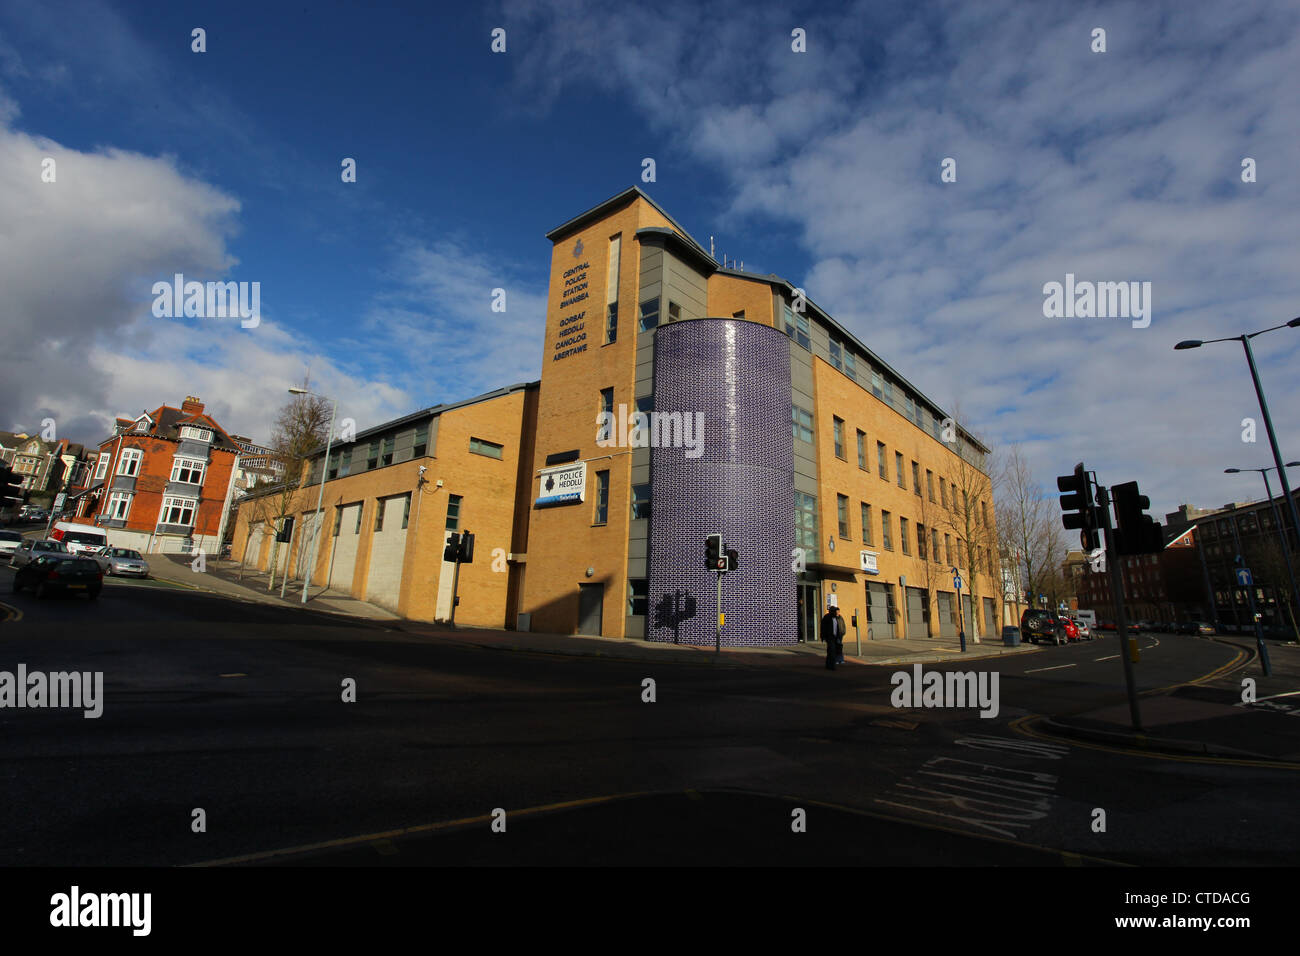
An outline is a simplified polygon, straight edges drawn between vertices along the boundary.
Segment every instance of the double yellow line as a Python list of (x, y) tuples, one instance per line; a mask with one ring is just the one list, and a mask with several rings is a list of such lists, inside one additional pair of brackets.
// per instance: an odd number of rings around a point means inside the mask
[(23, 613), (19, 608), (0, 602), (0, 612), (3, 612), (3, 616), (0, 616), (0, 622), (8, 621), (13, 622), (20, 621), (23, 617)]

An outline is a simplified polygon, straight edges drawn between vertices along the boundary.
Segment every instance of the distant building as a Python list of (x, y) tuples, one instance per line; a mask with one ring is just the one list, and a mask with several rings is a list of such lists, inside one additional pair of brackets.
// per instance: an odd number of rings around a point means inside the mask
[(108, 531), (109, 543), (146, 552), (216, 552), (230, 494), (235, 463), (241, 447), (204, 411), (204, 403), (190, 395), (179, 408), (163, 405), (134, 419), (117, 418), (113, 434), (100, 443), (94, 471), (76, 513), (89, 516)]

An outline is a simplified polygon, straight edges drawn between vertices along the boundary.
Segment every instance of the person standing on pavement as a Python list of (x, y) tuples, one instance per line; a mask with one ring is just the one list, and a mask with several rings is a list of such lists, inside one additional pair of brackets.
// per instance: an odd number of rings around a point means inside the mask
[(843, 619), (839, 617), (838, 609), (835, 605), (831, 605), (821, 620), (821, 632), (827, 646), (826, 668), (832, 670), (836, 668), (837, 663), (842, 662), (842, 648), (845, 629)]

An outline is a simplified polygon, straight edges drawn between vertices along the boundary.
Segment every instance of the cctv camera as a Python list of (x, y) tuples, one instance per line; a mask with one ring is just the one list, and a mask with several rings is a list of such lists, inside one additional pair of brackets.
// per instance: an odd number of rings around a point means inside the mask
[(427, 466), (420, 465), (418, 469), (419, 476), (423, 476), (427, 470)]

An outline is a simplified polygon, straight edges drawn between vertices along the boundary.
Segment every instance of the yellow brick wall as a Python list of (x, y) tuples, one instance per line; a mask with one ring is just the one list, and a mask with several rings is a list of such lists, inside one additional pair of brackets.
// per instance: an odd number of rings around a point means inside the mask
[(736, 312), (743, 310), (745, 319), (767, 325), (774, 325), (774, 298), (771, 283), (765, 280), (749, 280), (715, 272), (708, 280), (708, 315), (715, 317), (731, 318)]
[[(823, 576), (838, 583), (839, 604), (846, 614), (865, 607), (865, 582), (872, 579), (894, 585), (898, 614), (893, 637), (903, 637), (905, 593), (898, 585), (899, 575), (906, 576), (908, 586), (930, 590), (930, 631), (937, 636), (939, 624), (934, 590), (953, 591), (950, 564), (920, 560), (916, 540), (916, 523), (926, 524), (927, 554), (931, 554), (929, 528), (951, 535), (955, 552), (958, 536), (952, 524), (955, 514), (940, 502), (939, 478), (957, 476), (959, 458), (954, 452), (820, 358), (813, 358), (818, 489), (820, 560), (836, 569)], [(982, 570), (974, 578), (976, 597), (1002, 601), (991, 577)], [(848, 496), (849, 540), (840, 539), (838, 532), (837, 494)], [(862, 544), (860, 503), (872, 505), (873, 545)], [(880, 575), (870, 575), (860, 571), (859, 551), (877, 551)], [(844, 460), (834, 455), (834, 416), (844, 419)], [(891, 512), (892, 551), (882, 547), (881, 510)], [(876, 442), (885, 443), (888, 479), (878, 477)], [(866, 432), (866, 472), (858, 467), (857, 430)], [(895, 452), (903, 453), (906, 489), (897, 485)], [(920, 465), (922, 496), (913, 494), (911, 461)], [(902, 552), (899, 517), (908, 519), (909, 556)], [(935, 503), (928, 501), (925, 470), (934, 472)], [(963, 566), (963, 595), (971, 594), (971, 571)], [(983, 496), (992, 523), (992, 499), (986, 492)], [(831, 555), (825, 544), (833, 535), (837, 550)]]

